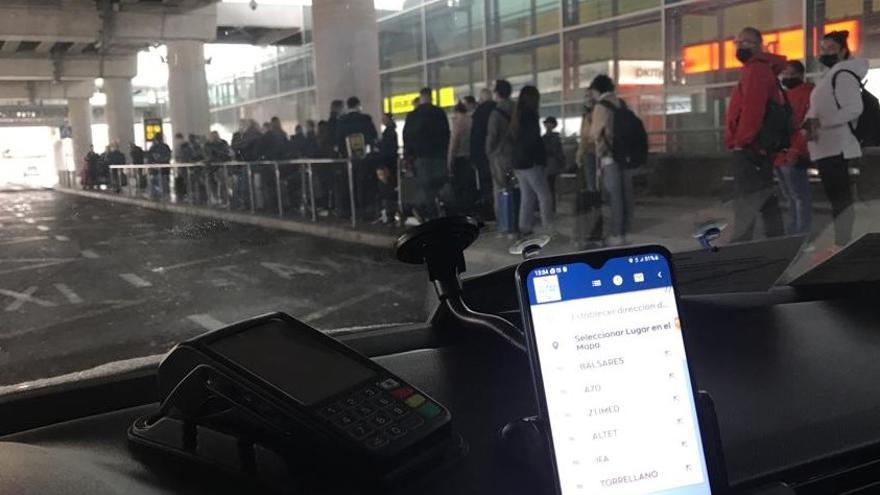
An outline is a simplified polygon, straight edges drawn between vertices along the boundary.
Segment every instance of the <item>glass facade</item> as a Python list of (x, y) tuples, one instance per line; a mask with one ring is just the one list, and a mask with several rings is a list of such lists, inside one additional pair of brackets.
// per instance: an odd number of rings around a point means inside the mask
[(654, 151), (721, 151), (721, 127), (730, 92), (739, 75), (739, 64), (734, 57), (733, 38), (744, 25), (762, 29), (767, 50), (805, 61), (812, 76), (819, 70), (815, 58), (816, 34), (834, 29), (849, 29), (852, 48), (861, 56), (872, 59), (872, 66), (880, 65), (880, 42), (870, 34), (873, 26), (880, 26), (880, 0), (717, 0), (695, 1), (663, 0), (443, 0), (412, 3), (402, 11), (379, 20), (382, 95), (387, 101), (416, 91), (424, 82), (455, 94), (448, 106), (500, 78), (510, 79), (515, 88), (534, 83), (542, 92), (542, 113), (561, 117), (565, 136), (578, 133), (585, 87), (596, 74), (605, 73), (615, 79), (620, 93), (646, 122)]

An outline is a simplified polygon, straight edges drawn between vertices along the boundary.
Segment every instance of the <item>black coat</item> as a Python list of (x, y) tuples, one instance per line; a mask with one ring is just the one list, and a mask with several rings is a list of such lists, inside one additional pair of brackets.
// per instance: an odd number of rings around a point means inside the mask
[(530, 111), (522, 111), (519, 115), (519, 123), (514, 142), (514, 161), (513, 168), (519, 170), (529, 169), (536, 165), (542, 166), (546, 164), (546, 156), (544, 144), (540, 132), (539, 116), (535, 113)]
[(135, 145), (130, 148), (130, 153), (132, 164), (140, 165), (145, 163), (145, 154), (144, 150), (140, 147)]
[(493, 111), (496, 106), (496, 102), (490, 100), (479, 105), (475, 110), (472, 116), (472, 123), (470, 141), (470, 156), (473, 161), (487, 161), (486, 148), (485, 150), (488, 131), (489, 120)]
[(445, 112), (440, 108), (432, 104), (421, 104), (406, 117), (403, 135), (405, 152), (407, 156), (411, 156), (415, 158), (447, 158), (450, 135), (449, 121)]
[(372, 145), (377, 142), (378, 136), (376, 128), (370, 115), (357, 111), (344, 114), (339, 119), (335, 131), (335, 140), (337, 148), (342, 156), (347, 156), (346, 138), (351, 135), (361, 133), (364, 138), (365, 144)]
[(390, 166), (396, 165), (399, 149), (398, 136), (395, 125), (386, 127), (383, 131), (379, 147), (379, 151), (383, 164)]
[(115, 151), (111, 151), (107, 154), (106, 161), (108, 165), (125, 165), (127, 160), (125, 154), (118, 150), (113, 150)]

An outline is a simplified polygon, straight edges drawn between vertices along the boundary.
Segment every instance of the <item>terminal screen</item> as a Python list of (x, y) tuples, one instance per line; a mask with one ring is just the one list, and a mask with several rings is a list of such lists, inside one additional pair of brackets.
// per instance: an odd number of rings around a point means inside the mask
[(533, 350), (544, 392), (559, 486), (562, 494), (665, 495), (702, 495), (711, 493), (675, 297), (666, 258), (658, 254), (642, 254), (610, 259), (598, 270), (583, 262), (535, 268), (526, 276), (535, 346)]
[(285, 322), (274, 320), (225, 337), (210, 344), (213, 350), (258, 376), (305, 406), (309, 406), (352, 388), (376, 375), (372, 369), (323, 342), (312, 330), (296, 328)]

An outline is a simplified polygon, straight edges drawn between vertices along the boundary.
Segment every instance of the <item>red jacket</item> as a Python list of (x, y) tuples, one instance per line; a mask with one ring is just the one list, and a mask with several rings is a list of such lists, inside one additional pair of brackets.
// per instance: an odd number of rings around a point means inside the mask
[(747, 148), (752, 145), (762, 125), (767, 102), (772, 98), (781, 104), (782, 98), (777, 77), (784, 67), (785, 57), (769, 53), (762, 52), (754, 55), (744, 64), (740, 74), (740, 80), (732, 93), (726, 116), (725, 143), (728, 149), (741, 148)]
[(807, 140), (800, 130), (805, 118), (807, 112), (809, 108), (810, 96), (814, 87), (813, 83), (805, 83), (785, 92), (786, 97), (793, 110), (792, 115), (792, 122), (794, 131), (791, 137), (790, 148), (781, 152), (775, 157), (774, 164), (777, 166), (783, 166), (797, 161), (799, 157), (804, 157), (809, 158), (809, 153), (807, 147)]

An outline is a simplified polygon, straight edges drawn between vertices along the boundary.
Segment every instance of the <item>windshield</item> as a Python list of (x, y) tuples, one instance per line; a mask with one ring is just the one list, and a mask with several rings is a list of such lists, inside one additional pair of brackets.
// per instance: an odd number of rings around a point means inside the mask
[(0, 13), (9, 23), (0, 39), (0, 394), (155, 362), (180, 340), (259, 314), (281, 310), (327, 332), (344, 333), (427, 321), (435, 296), (424, 267), (398, 262), (390, 246), (406, 230), (437, 217), (467, 215), (480, 225), (480, 238), (466, 251), (467, 277), (519, 262), (523, 246), (542, 245), (544, 255), (651, 242), (670, 248), (683, 295), (761, 291), (780, 286), (870, 279), (873, 275), (872, 234), (878, 231), (876, 207), (880, 108), (880, 44), (868, 34), (879, 26), (877, 2), (588, 0), (378, 0), (344, 3), (277, 0), (61, 1), (4, 1)]

